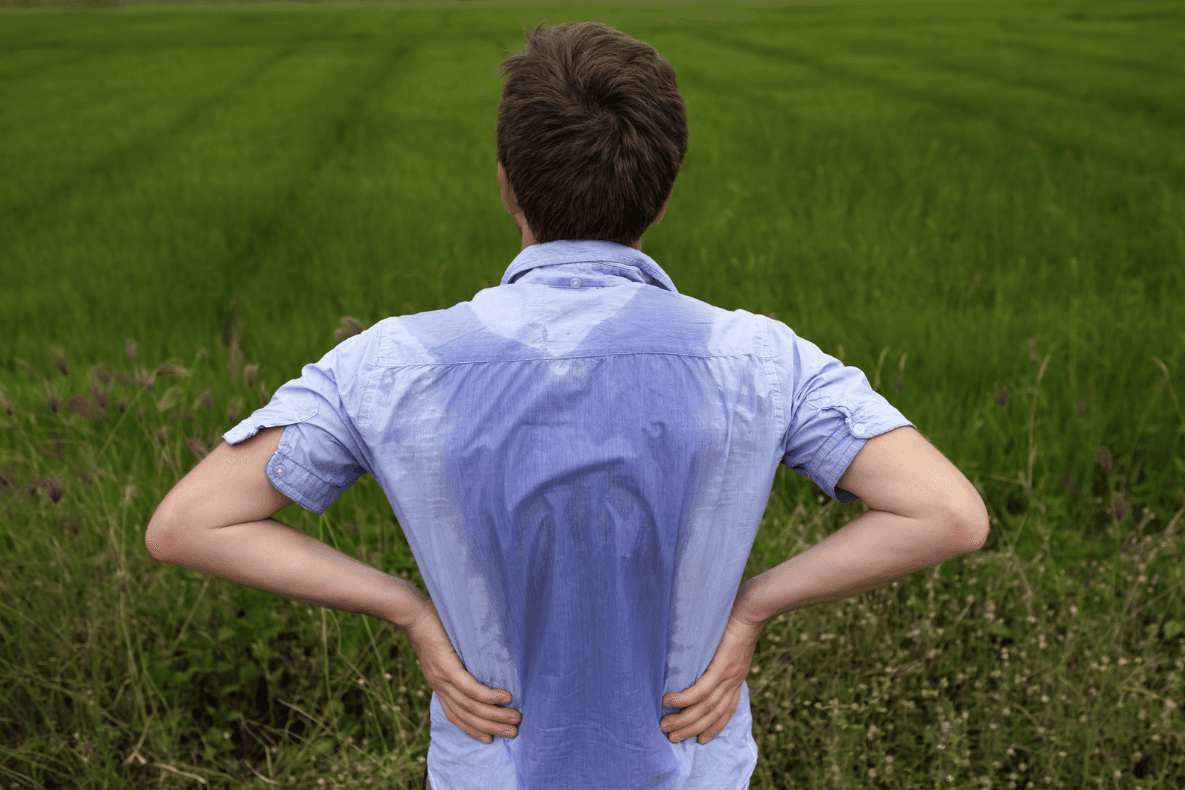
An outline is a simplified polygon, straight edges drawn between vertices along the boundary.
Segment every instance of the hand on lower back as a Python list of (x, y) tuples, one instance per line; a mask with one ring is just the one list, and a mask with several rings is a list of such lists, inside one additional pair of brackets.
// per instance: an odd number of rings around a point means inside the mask
[(738, 706), (743, 683), (747, 678), (760, 631), (759, 627), (743, 622), (734, 616), (730, 616), (720, 643), (710, 664), (695, 684), (681, 692), (668, 693), (663, 698), (663, 706), (683, 709), (660, 720), (660, 727), (674, 743), (690, 737), (697, 737), (700, 744), (705, 744), (721, 732), (731, 719)]
[(453, 646), (434, 606), (429, 602), (425, 607), (423, 616), (405, 630), (416, 653), (426, 682), (437, 695), (447, 718), (469, 736), (486, 743), (491, 743), (494, 736), (512, 738), (517, 735), (517, 726), (521, 721), (521, 713), (514, 709), (500, 706), (512, 702), (509, 692), (502, 689), (495, 689), (480, 683), (468, 672)]

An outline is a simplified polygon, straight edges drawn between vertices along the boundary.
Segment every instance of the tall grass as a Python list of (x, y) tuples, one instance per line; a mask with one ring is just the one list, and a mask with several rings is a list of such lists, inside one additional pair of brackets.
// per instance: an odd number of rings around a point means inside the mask
[[(0, 14), (0, 514), (0, 787), (418, 786), (427, 749), (428, 690), (402, 632), (363, 616), (310, 607), (150, 560), (142, 531), (163, 495), (238, 422), (335, 343), (388, 315), (445, 308), (497, 283), (520, 245), (495, 181), (493, 129), (500, 86), (494, 66), (536, 21), (600, 20), (650, 42), (674, 64), (689, 111), (692, 145), (666, 216), (642, 244), (684, 293), (725, 308), (772, 314), (827, 351), (856, 366), (980, 488), (993, 522), (986, 548), (872, 592), (785, 615), (764, 629), (750, 680), (759, 788), (1103, 787), (1170, 790), (1185, 785), (1181, 696), (1185, 654), (1180, 525), (1185, 509), (1185, 421), (1176, 389), (1185, 360), (1185, 151), (1181, 149), (1183, 2), (836, 3), (624, 9), (530, 7), (156, 9)], [(276, 517), (370, 563), (423, 585), (382, 489), (365, 476), (321, 517), (292, 506)], [(812, 482), (780, 468), (746, 579), (813, 545), (863, 510), (824, 500)]]

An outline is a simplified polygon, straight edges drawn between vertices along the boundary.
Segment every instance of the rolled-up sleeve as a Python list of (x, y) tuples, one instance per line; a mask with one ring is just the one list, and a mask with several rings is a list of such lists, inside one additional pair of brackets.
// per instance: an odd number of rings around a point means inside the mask
[(286, 426), (276, 453), (269, 460), (266, 472), (273, 486), (309, 511), (320, 515), (365, 472), (371, 471), (367, 449), (350, 415), (358, 414), (364, 395), (364, 353), (375, 337), (371, 330), (345, 339), (324, 355), (317, 363), (305, 365), (299, 378), (286, 382), (272, 395), (271, 400), (222, 436), (229, 444), (237, 444), (264, 428)]
[(767, 318), (769, 347), (776, 388), (781, 398), (786, 426), (781, 445), (782, 463), (815, 482), (830, 497), (847, 504), (859, 498), (855, 494), (835, 488), (838, 481), (868, 439), (902, 426), (916, 426), (871, 386), (863, 371), (825, 353), (815, 344), (798, 336), (782, 322)]

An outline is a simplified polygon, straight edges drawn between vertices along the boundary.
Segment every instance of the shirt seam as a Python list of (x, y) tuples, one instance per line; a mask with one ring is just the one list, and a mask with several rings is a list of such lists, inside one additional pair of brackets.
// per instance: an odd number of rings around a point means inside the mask
[[(761, 342), (762, 348), (761, 359), (773, 397), (775, 415), (774, 430), (779, 431), (783, 422), (784, 412), (782, 406), (782, 396), (772, 358), (772, 349), (769, 336), (770, 325), (772, 320), (766, 316), (762, 316), (765, 320), (762, 324)], [(776, 434), (773, 438), (775, 445), (782, 449), (781, 439)], [(788, 423), (785, 430), (789, 430)]]
[(445, 367), (456, 365), (487, 364), (499, 364), (519, 362), (550, 361), (558, 361), (576, 359), (588, 359), (623, 356), (674, 356), (682, 358), (703, 359), (729, 359), (746, 357), (761, 356), (752, 352), (745, 352), (733, 354), (719, 354), (707, 355), (666, 352), (639, 351), (635, 352), (609, 353), (554, 357), (511, 358), (488, 360), (468, 360), (445, 362), (396, 364), (376, 363), (376, 367), (385, 370), (415, 368)]

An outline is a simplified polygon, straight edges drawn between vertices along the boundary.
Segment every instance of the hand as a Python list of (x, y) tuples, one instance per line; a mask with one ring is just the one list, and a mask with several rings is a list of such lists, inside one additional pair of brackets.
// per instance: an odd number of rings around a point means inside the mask
[(467, 671), (455, 650), (431, 601), (427, 601), (421, 616), (405, 630), (419, 659), (421, 670), (429, 686), (438, 696), (448, 719), (471, 737), (488, 744), (494, 736), (513, 738), (517, 733), (517, 726), (521, 721), (521, 713), (511, 708), (498, 707), (513, 701), (510, 692), (500, 689), (493, 689), (480, 683)]
[(759, 626), (745, 622), (731, 614), (722, 638), (712, 660), (697, 682), (683, 692), (669, 693), (663, 697), (663, 706), (682, 709), (679, 713), (666, 716), (660, 722), (660, 729), (669, 735), (670, 742), (675, 743), (688, 737), (697, 736), (700, 744), (705, 744), (721, 732), (731, 719), (738, 705), (742, 686), (749, 672), (755, 647), (761, 630)]

